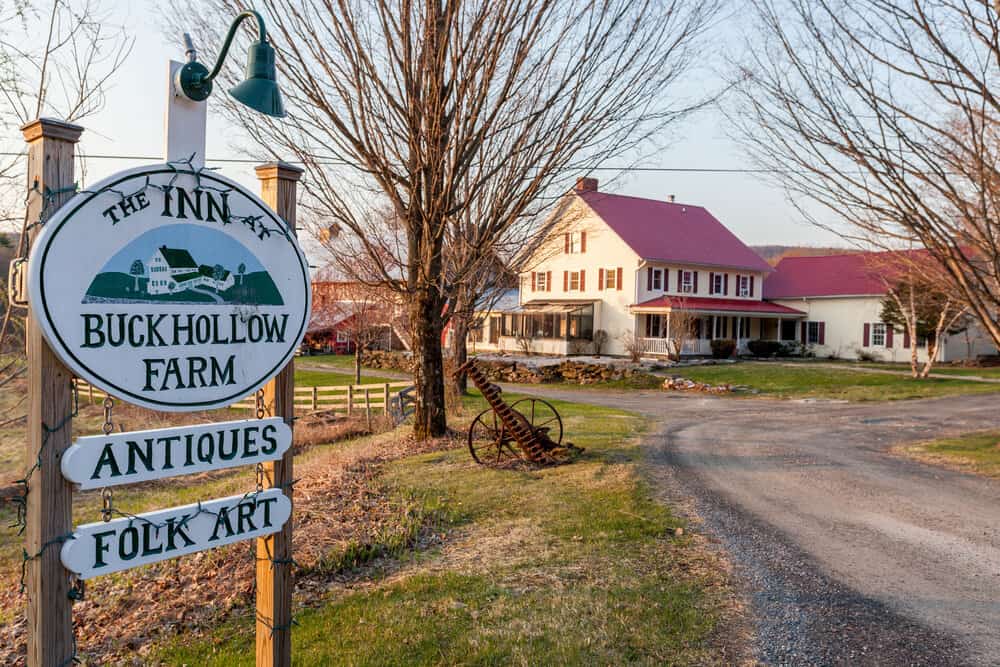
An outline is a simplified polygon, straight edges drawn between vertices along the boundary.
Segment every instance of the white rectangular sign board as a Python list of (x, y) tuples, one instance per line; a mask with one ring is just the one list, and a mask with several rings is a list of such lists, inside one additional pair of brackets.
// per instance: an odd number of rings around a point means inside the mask
[(61, 561), (67, 569), (86, 579), (205, 550), (277, 532), (291, 516), (291, 501), (277, 487), (256, 493), (241, 495), (152, 512), (140, 515), (78, 526), (61, 551)]
[(281, 417), (265, 419), (254, 419), (82, 437), (75, 440), (65, 453), (61, 463), (63, 476), (84, 490), (139, 482), (253, 464), (280, 459), (292, 444), (292, 430)]

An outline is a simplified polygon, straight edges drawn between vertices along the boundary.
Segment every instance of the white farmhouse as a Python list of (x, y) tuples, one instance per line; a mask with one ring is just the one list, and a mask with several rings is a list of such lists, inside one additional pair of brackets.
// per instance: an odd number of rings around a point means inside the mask
[[(837, 255), (783, 258), (764, 286), (764, 297), (776, 303), (805, 312), (799, 333), (800, 341), (808, 346), (817, 356), (856, 359), (863, 355), (887, 361), (909, 361), (912, 344), (917, 344), (919, 361), (925, 361), (927, 354), (927, 340), (911, 341), (907, 332), (895, 330), (881, 320), (882, 302), (887, 293), (886, 282), (880, 272), (891, 271), (891, 257), (884, 253), (854, 253)], [(975, 357), (982, 354), (995, 354), (996, 350), (979, 326), (974, 324), (959, 333), (946, 336), (939, 351), (938, 361), (952, 361)]]
[(793, 307), (763, 301), (763, 280), (773, 269), (702, 207), (599, 192), (597, 179), (582, 178), (569, 195), (553, 236), (540, 248), (530, 269), (520, 276), (519, 302), (516, 308), (496, 309), (487, 317), (482, 331), (476, 332), (476, 349), (516, 351), (527, 337), (534, 352), (559, 355), (576, 352), (593, 340), (595, 330), (605, 332), (608, 340), (604, 353), (624, 355), (627, 339), (638, 337), (645, 354), (665, 355), (672, 350), (672, 314), (681, 311), (694, 315), (694, 325), (682, 354), (709, 354), (711, 339), (735, 339), (742, 350), (750, 339), (797, 340), (798, 323), (806, 314)]
[(206, 265), (198, 265), (188, 250), (161, 246), (148, 261), (148, 276), (147, 291), (151, 294), (163, 294), (174, 293), (195, 288), (208, 287), (218, 291), (225, 291), (234, 285), (234, 278), (230, 271), (223, 269), (218, 272), (216, 268)]

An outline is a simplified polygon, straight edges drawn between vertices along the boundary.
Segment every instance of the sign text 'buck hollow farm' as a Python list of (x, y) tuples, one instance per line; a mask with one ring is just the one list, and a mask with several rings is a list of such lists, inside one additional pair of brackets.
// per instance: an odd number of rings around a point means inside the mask
[(29, 260), (29, 294), (32, 310), (53, 349), (76, 374), (116, 396), (146, 407), (173, 411), (197, 410), (226, 406), (252, 393), (277, 373), (293, 355), (304, 334), (310, 312), (310, 289), (307, 262), (288, 226), (251, 192), (217, 174), (162, 165), (124, 171), (77, 195), (47, 222), (35, 243)]

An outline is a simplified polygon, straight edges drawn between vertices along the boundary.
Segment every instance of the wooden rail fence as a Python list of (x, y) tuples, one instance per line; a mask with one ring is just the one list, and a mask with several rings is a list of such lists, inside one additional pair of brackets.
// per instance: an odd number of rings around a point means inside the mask
[[(406, 409), (412, 383), (407, 381), (353, 385), (323, 386), (295, 386), (295, 408), (307, 412), (339, 412), (348, 415), (364, 415), (368, 417), (379, 412), (386, 414), (398, 413), (402, 416), (408, 414)], [(84, 381), (77, 379), (77, 390), (81, 401), (85, 400), (92, 404), (105, 399), (106, 393)], [(255, 396), (250, 396), (231, 405), (235, 409), (253, 409), (255, 405)]]

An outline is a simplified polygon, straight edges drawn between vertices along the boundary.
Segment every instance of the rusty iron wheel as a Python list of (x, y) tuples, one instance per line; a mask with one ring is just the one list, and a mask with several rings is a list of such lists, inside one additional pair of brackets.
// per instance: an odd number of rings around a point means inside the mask
[(512, 403), (510, 407), (522, 414), (535, 429), (544, 429), (549, 439), (557, 445), (561, 444), (563, 436), (563, 423), (560, 415), (553, 405), (543, 399), (535, 398), (525, 398)]
[(471, 455), (476, 462), (482, 465), (497, 465), (520, 457), (512, 442), (510, 436), (506, 433), (500, 420), (492, 409), (487, 409), (476, 416), (469, 428), (468, 435), (468, 444)]

